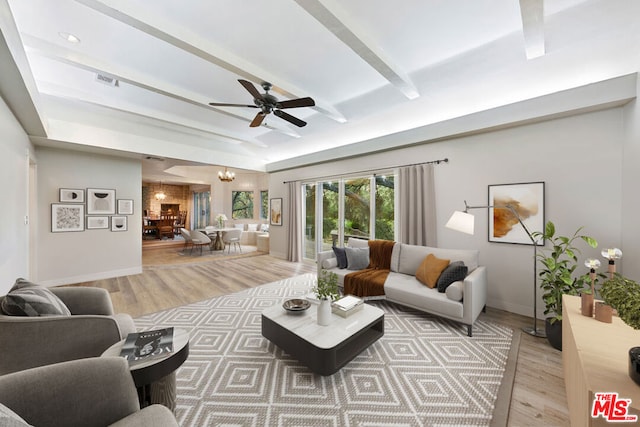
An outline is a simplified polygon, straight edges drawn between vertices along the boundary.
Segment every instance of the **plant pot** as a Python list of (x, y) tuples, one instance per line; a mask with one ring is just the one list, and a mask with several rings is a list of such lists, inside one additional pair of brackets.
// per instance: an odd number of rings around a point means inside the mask
[(606, 323), (612, 323), (613, 308), (609, 305), (602, 301), (597, 301), (595, 304), (595, 316), (596, 320)]
[(632, 347), (629, 351), (629, 362), (628, 373), (631, 378), (636, 384), (640, 385), (640, 347)]
[(545, 318), (545, 330), (548, 341), (551, 346), (556, 349), (562, 351), (562, 321), (560, 320), (555, 321), (552, 325), (551, 318)]
[(331, 322), (332, 313), (331, 304), (331, 300), (325, 299), (320, 301), (320, 303), (317, 307), (317, 321), (318, 325), (325, 326), (329, 325)]
[(594, 296), (593, 294), (589, 294), (583, 293), (581, 296), (581, 315), (589, 317), (593, 317), (594, 311)]

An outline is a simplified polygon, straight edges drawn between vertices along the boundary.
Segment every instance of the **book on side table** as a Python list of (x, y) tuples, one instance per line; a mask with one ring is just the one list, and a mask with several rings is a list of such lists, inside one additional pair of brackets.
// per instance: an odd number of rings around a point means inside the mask
[(352, 295), (347, 295), (337, 300), (332, 303), (332, 312), (346, 318), (353, 313), (358, 311), (363, 308), (364, 302), (362, 299)]
[(128, 361), (130, 365), (152, 359), (163, 357), (173, 352), (173, 327), (134, 333), (130, 333), (125, 340), (120, 355)]

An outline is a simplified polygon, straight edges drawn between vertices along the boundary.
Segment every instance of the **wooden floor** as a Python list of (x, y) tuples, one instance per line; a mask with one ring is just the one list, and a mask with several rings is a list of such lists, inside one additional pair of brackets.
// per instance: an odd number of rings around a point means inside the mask
[[(314, 264), (292, 263), (266, 255), (240, 258), (210, 260), (188, 264), (144, 266), (142, 274), (84, 283), (78, 285), (101, 287), (109, 290), (116, 311), (128, 313), (135, 317), (233, 292), (288, 277), (317, 271)], [(537, 338), (522, 332), (508, 424), (515, 427), (534, 426), (568, 426), (569, 422), (562, 368), (561, 352), (552, 348), (545, 338)], [(488, 308), (486, 313), (481, 314), (481, 318), (511, 327), (518, 334), (523, 326), (532, 326), (533, 319), (499, 310)]]

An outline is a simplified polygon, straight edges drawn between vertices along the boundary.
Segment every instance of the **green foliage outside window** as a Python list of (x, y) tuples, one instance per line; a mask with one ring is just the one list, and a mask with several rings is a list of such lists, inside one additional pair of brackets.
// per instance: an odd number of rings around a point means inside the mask
[(253, 219), (253, 192), (249, 191), (232, 191), (232, 219)]
[(268, 191), (260, 191), (260, 219), (268, 219), (269, 206), (268, 197)]

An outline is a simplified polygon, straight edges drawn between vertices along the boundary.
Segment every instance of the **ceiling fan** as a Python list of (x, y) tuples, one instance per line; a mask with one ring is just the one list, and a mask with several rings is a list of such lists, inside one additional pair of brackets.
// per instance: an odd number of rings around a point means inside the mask
[(314, 99), (308, 97), (282, 101), (278, 101), (276, 97), (268, 93), (273, 84), (266, 82), (262, 82), (261, 86), (266, 91), (262, 95), (251, 82), (242, 79), (238, 79), (241, 85), (253, 96), (255, 105), (220, 103), (208, 103), (212, 106), (231, 107), (242, 107), (259, 108), (260, 110), (250, 124), (250, 127), (259, 127), (267, 114), (271, 113), (299, 127), (303, 127), (308, 123), (283, 111), (283, 109), (305, 107), (310, 107), (315, 105)]

